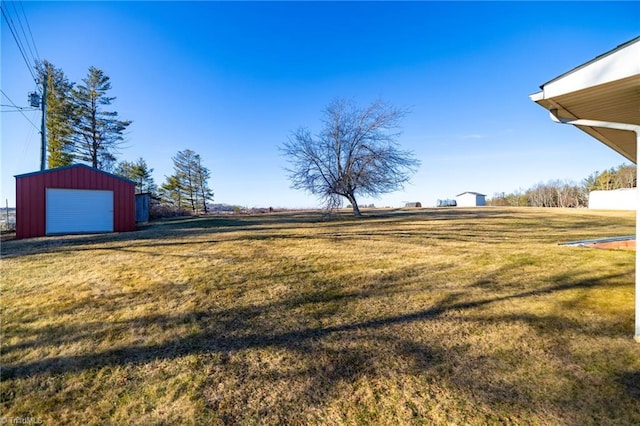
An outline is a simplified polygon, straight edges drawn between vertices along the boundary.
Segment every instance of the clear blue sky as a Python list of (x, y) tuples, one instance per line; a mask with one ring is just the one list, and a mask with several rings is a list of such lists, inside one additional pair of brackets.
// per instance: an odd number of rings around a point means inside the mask
[[(318, 132), (322, 108), (337, 96), (352, 99), (363, 105), (379, 98), (413, 111), (403, 123), (402, 148), (413, 150), (423, 164), (405, 190), (360, 202), (397, 207), (404, 201), (421, 201), (425, 207), (468, 190), (484, 193), (510, 192), (552, 179), (580, 180), (593, 172), (625, 163), (625, 159), (579, 130), (551, 122), (546, 111), (528, 98), (540, 85), (640, 34), (640, 2), (495, 2), (314, 2), (1, 2), (15, 24), (24, 11), (40, 57), (63, 69), (71, 81), (80, 82), (91, 65), (100, 68), (112, 79), (113, 106), (122, 119), (134, 120), (119, 159), (134, 160), (142, 156), (153, 169), (158, 186), (172, 173), (172, 155), (186, 147), (199, 153), (212, 174), (210, 185), (215, 193), (215, 202), (264, 207), (317, 207), (314, 196), (291, 189), (285, 173), (286, 162), (277, 148), (299, 125)], [(16, 112), (2, 112), (1, 204), (15, 205), (15, 175), (39, 170), (39, 133), (23, 116)], [(18, 106), (27, 106), (27, 94), (36, 86), (2, 16), (1, 88)], [(40, 113), (28, 110), (27, 117), (39, 127)], [(1, 105), (10, 104), (3, 95)]]

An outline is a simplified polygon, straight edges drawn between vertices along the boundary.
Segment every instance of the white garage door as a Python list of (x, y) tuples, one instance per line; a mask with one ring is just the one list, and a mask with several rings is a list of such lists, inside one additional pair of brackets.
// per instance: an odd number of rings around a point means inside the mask
[(46, 234), (84, 233), (101, 232), (113, 232), (113, 191), (96, 190), (58, 189), (46, 188)]

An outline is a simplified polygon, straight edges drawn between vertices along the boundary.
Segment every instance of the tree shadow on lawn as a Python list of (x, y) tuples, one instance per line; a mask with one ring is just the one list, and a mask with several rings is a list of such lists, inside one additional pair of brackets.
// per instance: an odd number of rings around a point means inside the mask
[[(264, 317), (266, 313), (290, 312), (297, 308), (315, 304), (325, 305), (338, 302), (347, 302), (354, 299), (365, 299), (393, 293), (395, 285), (385, 278), (374, 288), (345, 292), (329, 288), (303, 294), (296, 297), (264, 304), (236, 307), (215, 312), (207, 311), (197, 311), (175, 316), (155, 314), (122, 321), (87, 324), (80, 326), (60, 326), (59, 340), (50, 338), (53, 329), (49, 328), (35, 340), (15, 345), (2, 345), (4, 355), (18, 349), (58, 345), (90, 338), (98, 338), (112, 327), (117, 326), (123, 330), (143, 328), (156, 323), (166, 329), (176, 325), (197, 322), (204, 331), (185, 340), (177, 339), (174, 343), (169, 342), (165, 345), (186, 348), (187, 352), (176, 352), (173, 357), (189, 355), (191, 347), (197, 352), (208, 349), (196, 343), (200, 340), (217, 343), (212, 347), (234, 350), (250, 347), (282, 346), (288, 343), (312, 339), (346, 331), (381, 328), (391, 325), (411, 323), (435, 318), (451, 312), (468, 311), (498, 302), (551, 294), (567, 290), (599, 287), (613, 279), (627, 277), (626, 273), (612, 274), (602, 277), (568, 281), (569, 274), (563, 273), (552, 280), (557, 283), (543, 288), (470, 301), (459, 300), (467, 296), (456, 290), (447, 294), (429, 309), (407, 314), (340, 325), (289, 331), (278, 333), (274, 323), (260, 324), (258, 333), (244, 333), (239, 337), (223, 337), (236, 335), (238, 331), (249, 330), (256, 327), (247, 324), (257, 318)], [(112, 312), (120, 309), (113, 304), (128, 305), (137, 298), (158, 293), (157, 285), (152, 289), (123, 292), (120, 298), (112, 296), (102, 301), (91, 296), (91, 300), (84, 300), (78, 303), (79, 309), (86, 309), (87, 303), (97, 308), (96, 303)], [(136, 364), (158, 358), (155, 353), (166, 353), (164, 344), (159, 346), (137, 347), (113, 350), (113, 353), (126, 354), (131, 350), (135, 353), (149, 351), (150, 357), (115, 357), (123, 364), (129, 363), (129, 358)], [(29, 366), (56, 364), (53, 358), (30, 364), (25, 364), (3, 372), (20, 371), (26, 375), (46, 370)], [(604, 335), (626, 337), (627, 333), (615, 325), (611, 330), (603, 330)], [(539, 316), (518, 315), (506, 318), (535, 323)], [(188, 284), (162, 284), (169, 291), (175, 292), (176, 287), (184, 289), (188, 288)], [(76, 308), (69, 308), (57, 311), (57, 315), (73, 315)], [(479, 279), (469, 286), (485, 286), (485, 279)], [(401, 276), (406, 275), (403, 271), (395, 273)], [(183, 345), (186, 340), (195, 344)], [(29, 323), (29, 319), (23, 319), (21, 323)], [(547, 325), (541, 324), (543, 329), (550, 329)], [(288, 275), (300, 275), (297, 271)], [(207, 333), (208, 328), (214, 332)]]
[(640, 369), (635, 371), (626, 371), (619, 374), (618, 380), (622, 386), (626, 389), (626, 393), (632, 398), (636, 400), (640, 403)]
[[(430, 307), (416, 312), (325, 326), (315, 325), (310, 321), (292, 327), (289, 323), (282, 325), (278, 322), (290, 315), (303, 315), (295, 309), (314, 304), (330, 304), (377, 296), (390, 291), (384, 287), (364, 291), (340, 292), (319, 290), (313, 293), (260, 305), (241, 306), (218, 311), (203, 310), (177, 315), (150, 315), (116, 323), (97, 323), (72, 326), (56, 331), (57, 339), (43, 333), (26, 343), (3, 347), (4, 355), (27, 348), (55, 346), (76, 341), (101, 339), (114, 328), (144, 333), (145, 329), (180, 330), (184, 324), (197, 325), (197, 331), (155, 344), (121, 347), (83, 355), (52, 357), (35, 361), (4, 365), (0, 380), (4, 382), (30, 377), (56, 375), (107, 367), (143, 365), (158, 360), (170, 360), (192, 355), (208, 357), (218, 355), (216, 362), (224, 364), (230, 356), (249, 350), (285, 350), (305, 360), (304, 365), (290, 372), (264, 371), (258, 379), (266, 385), (274, 378), (285, 382), (305, 377), (304, 404), (323, 405), (338, 384), (352, 384), (361, 379), (374, 379), (380, 375), (389, 359), (397, 359), (405, 365), (388, 367), (393, 374), (425, 375), (463, 392), (470, 401), (497, 409), (505, 404), (517, 405), (519, 409), (527, 410), (527, 393), (521, 393), (516, 401), (507, 396), (491, 394), (496, 385), (483, 369), (483, 360), (464, 357), (464, 347), (456, 357), (463, 360), (478, 382), (472, 384), (466, 379), (452, 375), (450, 360), (453, 354), (442, 342), (432, 340), (418, 341), (399, 335), (396, 327), (414, 326), (423, 327), (435, 319), (471, 321), (480, 325), (495, 322), (510, 324), (520, 322), (528, 324), (542, 337), (570, 331), (576, 335), (613, 337), (631, 338), (631, 328), (627, 331), (616, 325), (600, 330), (584, 330), (580, 322), (554, 314), (538, 315), (518, 314), (488, 315), (481, 309), (495, 303), (557, 293), (568, 290), (603, 286), (620, 275), (610, 275), (595, 279), (569, 279), (565, 273), (557, 277), (556, 284), (539, 289), (474, 300), (464, 300), (463, 293), (448, 294)], [(617, 379), (622, 393), (636, 399), (640, 393), (637, 381), (637, 372), (623, 372)], [(559, 344), (550, 348), (562, 360), (570, 355), (567, 348)], [(481, 392), (483, 379), (489, 391)], [(520, 392), (516, 387), (508, 392)]]

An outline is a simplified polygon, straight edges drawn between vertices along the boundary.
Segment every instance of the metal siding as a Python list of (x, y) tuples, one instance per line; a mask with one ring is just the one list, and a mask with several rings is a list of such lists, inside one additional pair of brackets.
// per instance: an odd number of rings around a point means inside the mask
[(148, 222), (149, 220), (149, 214), (150, 194), (147, 193), (135, 194), (135, 223)]
[(78, 168), (74, 169), (70, 169), (68, 174), (70, 177), (70, 186), (68, 187), (73, 187), (73, 182), (79, 182), (80, 180), (80, 170), (82, 169), (76, 169)]
[(59, 187), (60, 186), (58, 177), (59, 178), (60, 174), (54, 173), (56, 174), (42, 175), (41, 176), (45, 181), (47, 186), (55, 187)]
[(121, 206), (117, 213), (119, 217), (120, 221), (120, 225), (122, 230), (127, 230), (128, 226), (128, 210), (130, 207), (126, 188), (124, 188), (124, 185), (120, 184), (119, 198), (121, 202)]
[(135, 185), (130, 185), (127, 191), (127, 197), (129, 201), (129, 205), (127, 210), (129, 213), (127, 220), (128, 225), (132, 231), (135, 230)]
[(98, 189), (98, 188), (102, 188), (102, 179), (103, 177), (104, 176), (93, 173), (91, 173), (91, 179), (92, 187)]
[(113, 230), (116, 232), (131, 231), (135, 230), (135, 186), (133, 182), (129, 182), (118, 177), (83, 166), (72, 166), (61, 169), (34, 173), (16, 178), (16, 239), (43, 236), (46, 232), (46, 188), (108, 190), (113, 191)]
[(91, 187), (88, 181), (88, 178), (86, 174), (86, 169), (82, 168), (79, 168), (74, 171), (76, 174), (73, 181), (74, 181), (74, 187), (79, 188), (86, 189), (90, 189)]
[(40, 236), (44, 235), (45, 218), (44, 217), (44, 209), (45, 201), (43, 184), (44, 180), (44, 176), (38, 176), (29, 183), (31, 187), (29, 192), (30, 196), (30, 205), (29, 214), (30, 220), (29, 220), (31, 228), (36, 236)]
[(116, 204), (114, 207), (114, 212), (117, 222), (116, 231), (120, 232), (127, 231), (131, 231), (135, 229), (135, 193), (133, 185), (123, 181), (119, 181), (118, 184), (118, 190), (116, 193)]
[(44, 235), (44, 219), (41, 213), (44, 205), (44, 201), (40, 190), (42, 181), (41, 176), (32, 176), (27, 178), (17, 179), (16, 188), (17, 186), (16, 221), (16, 238), (22, 238), (35, 237)]
[(115, 190), (114, 195), (114, 213), (113, 211), (114, 219), (114, 232), (121, 232), (123, 229), (123, 222), (122, 218), (123, 202), (122, 190), (120, 186), (119, 182), (114, 185)]
[(27, 233), (26, 215), (24, 214), (25, 210), (26, 201), (23, 196), (26, 192), (24, 188), (25, 182), (23, 179), (16, 179), (16, 238), (18, 239), (25, 238)]
[(73, 186), (73, 170), (70, 170), (66, 172), (68, 173), (59, 173), (61, 174), (59, 175), (63, 177), (63, 188), (72, 188)]

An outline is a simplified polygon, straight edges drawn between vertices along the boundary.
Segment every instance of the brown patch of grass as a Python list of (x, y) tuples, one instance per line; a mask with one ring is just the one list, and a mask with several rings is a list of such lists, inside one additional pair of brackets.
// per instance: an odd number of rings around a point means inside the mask
[(634, 215), (626, 212), (488, 208), (373, 212), (360, 221), (342, 214), (325, 221), (319, 213), (287, 213), (229, 218), (208, 217), (160, 222), (135, 233), (10, 241), (2, 244), (2, 380), (0, 384), (3, 418), (37, 417), (46, 423), (343, 424), (475, 424), (498, 423), (535, 424), (638, 424), (640, 349), (633, 341), (634, 254), (623, 251), (591, 250), (559, 246), (561, 242), (634, 233)]

